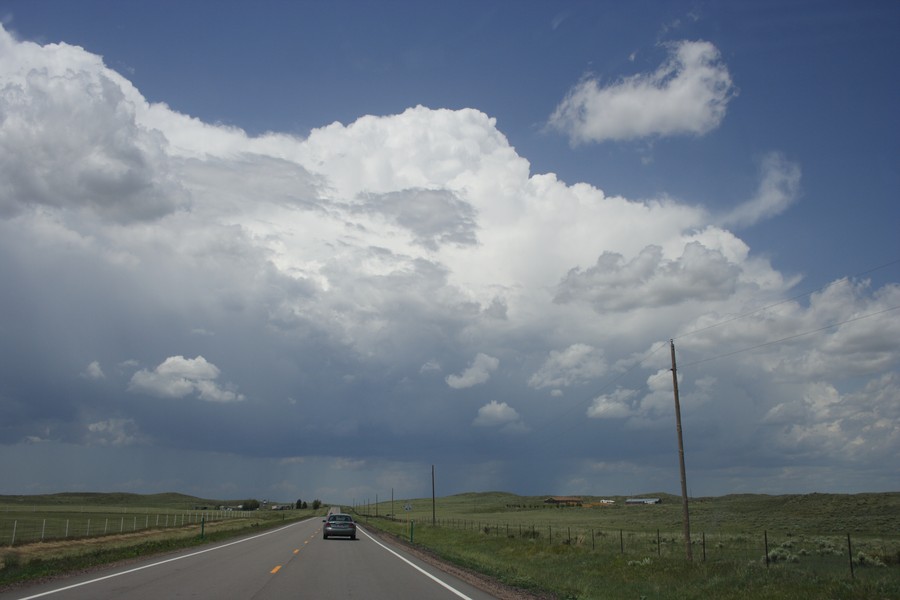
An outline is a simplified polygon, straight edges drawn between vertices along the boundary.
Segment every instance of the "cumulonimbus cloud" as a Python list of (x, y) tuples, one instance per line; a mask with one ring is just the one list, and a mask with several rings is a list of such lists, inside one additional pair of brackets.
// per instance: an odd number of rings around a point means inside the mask
[(702, 135), (717, 127), (725, 116), (727, 105), (735, 93), (731, 77), (716, 47), (707, 41), (682, 41), (666, 45), (669, 57), (655, 72), (635, 75), (604, 86), (595, 78), (587, 77), (570, 90), (566, 97), (556, 108), (549, 121), (550, 127), (565, 133), (573, 144), (683, 134)]
[[(438, 434), (471, 428), (475, 435), (524, 429), (522, 414), (534, 425), (585, 413), (560, 409), (564, 403), (595, 397), (588, 416), (640, 427), (670, 419), (672, 398), (663, 353), (650, 356), (622, 381), (623, 392), (602, 392), (618, 368), (669, 335), (695, 331), (679, 348), (686, 362), (760, 345), (759, 352), (739, 354), (740, 363), (705, 362), (682, 386), (685, 414), (730, 443), (744, 434), (743, 446), (757, 452), (782, 431), (774, 418), (800, 415), (819, 448), (862, 448), (882, 465), (897, 454), (897, 318), (851, 319), (900, 306), (900, 287), (835, 287), (802, 303), (784, 303), (794, 284), (725, 226), (747, 226), (778, 214), (796, 198), (799, 172), (789, 161), (765, 160), (757, 195), (722, 218), (692, 201), (614, 197), (587, 183), (568, 184), (551, 173), (533, 173), (490, 116), (474, 108), (455, 110), (422, 107), (315, 128), (306, 139), (276, 133), (255, 137), (147, 102), (129, 82), (103, 65), (102, 59), (74, 46), (19, 44), (0, 28), (0, 85), (3, 121), (0, 136), (0, 267), (7, 369), (32, 374), (31, 387), (13, 402), (45, 403), (46, 422), (27, 418), (30, 411), (8, 410), (19, 422), (5, 423), (0, 440), (49, 439), (63, 431), (87, 431), (95, 443), (130, 444), (144, 425), (138, 402), (118, 403), (122, 413), (109, 414), (118, 374), (126, 372), (130, 392), (151, 397), (236, 403), (217, 415), (233, 435), (204, 437), (205, 449), (298, 456), (297, 431), (312, 449), (334, 443), (333, 410), (366, 415), (372, 426)], [(717, 50), (707, 43), (686, 42), (670, 46), (670, 60), (658, 70), (609, 85), (587, 85), (559, 116), (577, 142), (702, 132), (718, 125), (735, 90)], [(81, 398), (44, 394), (44, 364), (79, 377)], [(809, 379), (832, 381), (841, 401), (818, 412), (823, 388), (808, 389), (810, 411), (798, 411), (794, 388)], [(401, 450), (354, 435), (341, 439), (341, 451), (383, 457)], [(252, 406), (204, 355), (248, 366), (239, 389), (256, 400)], [(171, 357), (144, 370), (132, 361), (136, 339), (144, 356)], [(171, 355), (172, 339), (191, 345), (195, 358)], [(438, 400), (463, 388), (472, 404)], [(437, 398), (416, 411), (406, 411), (412, 397)], [(776, 308), (733, 321), (732, 316), (778, 302)], [(705, 453), (725, 448), (697, 435)], [(787, 344), (759, 345), (811, 330)], [(72, 115), (81, 117), (71, 129), (56, 127)], [(699, 393), (718, 399), (697, 410)], [(97, 356), (110, 362), (99, 386), (100, 366)], [(264, 440), (255, 418), (268, 418)], [(834, 450), (836, 461), (860, 454)], [(64, 421), (91, 415), (77, 428)], [(620, 448), (623, 440), (612, 435), (604, 442)], [(605, 107), (615, 122), (591, 112)], [(493, 349), (464, 364), (480, 347)], [(663, 437), (643, 438), (645, 450)], [(82, 157), (67, 164), (66, 151)]]

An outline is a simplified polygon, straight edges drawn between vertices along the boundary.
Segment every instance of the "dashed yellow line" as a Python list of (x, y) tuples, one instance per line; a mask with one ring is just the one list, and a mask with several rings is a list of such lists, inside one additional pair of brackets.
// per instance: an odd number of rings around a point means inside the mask
[[(283, 565), (277, 565), (269, 572), (272, 574), (277, 574), (281, 569)], [(317, 538), (318, 531), (312, 535), (308, 540), (304, 540), (303, 544), (305, 545), (309, 544), (309, 540)], [(301, 549), (296, 547), (292, 552), (294, 555), (298, 555)]]

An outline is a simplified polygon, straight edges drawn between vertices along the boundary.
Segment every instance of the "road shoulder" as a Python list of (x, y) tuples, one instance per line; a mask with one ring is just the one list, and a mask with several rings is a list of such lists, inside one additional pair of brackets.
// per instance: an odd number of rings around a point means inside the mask
[(387, 545), (398, 547), (419, 560), (450, 575), (455, 577), (480, 590), (490, 594), (499, 600), (555, 600), (556, 596), (548, 594), (541, 594), (507, 585), (483, 574), (448, 562), (426, 548), (412, 544), (400, 537), (373, 527), (367, 527), (365, 531)]

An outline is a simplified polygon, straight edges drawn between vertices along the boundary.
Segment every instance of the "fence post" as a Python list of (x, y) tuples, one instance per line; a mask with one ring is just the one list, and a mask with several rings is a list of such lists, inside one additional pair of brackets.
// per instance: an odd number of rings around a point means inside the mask
[(769, 565), (769, 553), (768, 548), (767, 531), (764, 530), (764, 534), (765, 554), (765, 560), (766, 566), (768, 569)]
[(661, 548), (660, 531), (661, 530), (657, 529), (657, 542), (658, 556), (661, 556)]
[(13, 532), (12, 533), (12, 538), (10, 546), (14, 546), (17, 527), (17, 520), (14, 520)]
[(705, 536), (705, 532), (702, 532), (702, 544), (703, 558), (703, 562), (706, 562), (706, 551)]
[(620, 528), (620, 553), (624, 555), (624, 547), (623, 532)]
[(850, 566), (851, 579), (855, 578), (853, 562), (852, 550), (850, 534), (847, 534), (848, 550)]
[(595, 541), (594, 530), (595, 529), (591, 528), (591, 536), (592, 546), (592, 550), (595, 550)]

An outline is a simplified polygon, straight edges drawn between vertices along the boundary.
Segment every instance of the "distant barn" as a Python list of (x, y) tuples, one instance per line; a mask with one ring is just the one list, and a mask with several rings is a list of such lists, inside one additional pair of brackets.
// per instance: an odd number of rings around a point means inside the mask
[(580, 506), (584, 503), (582, 497), (562, 496), (553, 496), (546, 499), (543, 503), (559, 506)]
[(660, 498), (631, 498), (626, 500), (626, 505), (649, 505), (662, 503)]

